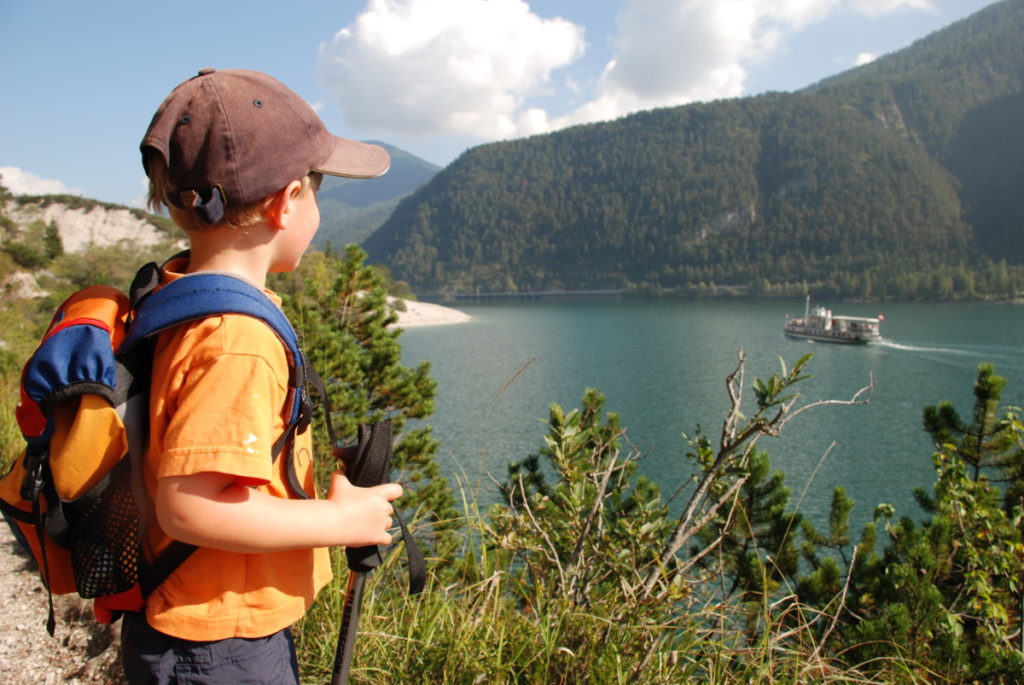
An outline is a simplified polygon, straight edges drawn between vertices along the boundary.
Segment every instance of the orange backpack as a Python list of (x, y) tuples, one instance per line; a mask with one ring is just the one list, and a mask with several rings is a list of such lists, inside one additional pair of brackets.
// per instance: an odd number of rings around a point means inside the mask
[(92, 286), (74, 293), (58, 310), (40, 344), (23, 369), (17, 419), (26, 442), (25, 450), (0, 482), (0, 509), (19, 542), (36, 561), (51, 598), (47, 628), (53, 636), (55, 625), (52, 595), (76, 592), (84, 598), (93, 599), (97, 619), (109, 622), (125, 611), (141, 610), (145, 598), (196, 548), (177, 541), (151, 565), (142, 558), (141, 537), (148, 508), (142, 495), (140, 466), (148, 425), (148, 394), (155, 334), (187, 321), (225, 313), (247, 314), (264, 320), (283, 341), (292, 371), (286, 411), (287, 429), (274, 446), (274, 458), (285, 451), (291, 488), (305, 497), (291, 464), (291, 436), (307, 427), (311, 410), (304, 389), (308, 369), (293, 329), (282, 312), (257, 288), (225, 274), (199, 273), (176, 279), (157, 289), (160, 268), (150, 263), (137, 274), (130, 296), (108, 286)]

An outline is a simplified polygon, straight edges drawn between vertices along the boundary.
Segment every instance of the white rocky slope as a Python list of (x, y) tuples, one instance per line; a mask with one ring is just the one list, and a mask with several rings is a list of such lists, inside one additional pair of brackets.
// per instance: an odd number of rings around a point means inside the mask
[[(155, 246), (167, 240), (167, 235), (150, 221), (129, 209), (96, 204), (90, 207), (74, 207), (60, 201), (44, 204), (21, 204), (11, 199), (2, 210), (14, 222), (23, 226), (39, 221), (48, 225), (52, 220), (57, 227), (64, 250), (70, 253), (80, 252), (91, 245), (100, 246), (115, 245), (123, 241), (142, 247)], [(465, 322), (470, 319), (464, 313), (435, 304), (407, 301), (404, 307), (400, 306), (398, 326), (409, 327)], [(32, 297), (44, 294), (36, 284), (34, 276), (26, 272), (18, 272), (9, 276), (0, 286), (1, 291), (12, 297)]]
[(124, 240), (142, 246), (156, 245), (167, 239), (167, 235), (161, 231), (151, 222), (128, 209), (96, 205), (89, 208), (75, 208), (61, 202), (54, 202), (46, 204), (21, 204), (11, 199), (4, 208), (4, 214), (17, 223), (26, 225), (38, 220), (47, 225), (52, 220), (58, 228), (65, 252), (76, 253), (91, 245), (103, 246), (114, 245)]

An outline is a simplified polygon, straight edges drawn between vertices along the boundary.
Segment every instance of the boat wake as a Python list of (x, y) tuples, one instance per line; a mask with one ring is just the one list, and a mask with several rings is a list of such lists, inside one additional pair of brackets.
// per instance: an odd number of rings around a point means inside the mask
[(955, 354), (969, 354), (969, 350), (960, 349), (924, 346), (907, 345), (895, 342), (891, 340), (883, 339), (874, 344), (878, 346), (899, 350), (918, 352), (935, 352)]

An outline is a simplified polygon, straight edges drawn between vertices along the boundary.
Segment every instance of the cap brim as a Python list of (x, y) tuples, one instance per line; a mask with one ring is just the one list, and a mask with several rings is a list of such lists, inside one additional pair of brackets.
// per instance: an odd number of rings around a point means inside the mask
[(389, 153), (382, 147), (374, 144), (364, 143), (336, 136), (332, 136), (334, 143), (332, 151), (325, 161), (312, 170), (334, 176), (361, 179), (366, 179), (378, 177), (388, 171), (391, 161)]

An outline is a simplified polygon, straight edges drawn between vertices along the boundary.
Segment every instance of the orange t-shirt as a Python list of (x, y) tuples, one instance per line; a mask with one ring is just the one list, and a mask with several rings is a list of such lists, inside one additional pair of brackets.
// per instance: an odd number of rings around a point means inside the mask
[[(144, 467), (145, 488), (152, 501), (159, 478), (210, 472), (234, 475), (243, 483), (283, 499), (296, 497), (288, 487), (284, 455), (272, 461), (272, 446), (285, 429), (284, 408), (288, 387), (289, 369), (283, 344), (267, 324), (247, 315), (227, 314), (180, 326), (159, 336), (154, 360), (150, 398), (150, 432)], [(200, 547), (146, 600), (148, 624), (166, 634), (196, 642), (236, 637), (262, 637), (281, 630), (299, 619), (331, 576), (328, 552), (323, 548), (250, 555)], [(310, 430), (296, 436), (294, 450), (296, 474), (308, 493), (315, 493)], [(145, 549), (148, 556), (162, 551), (171, 541), (151, 515), (146, 528)], [(181, 275), (167, 270), (166, 277), (173, 279)], [(280, 300), (266, 290), (276, 305)]]

